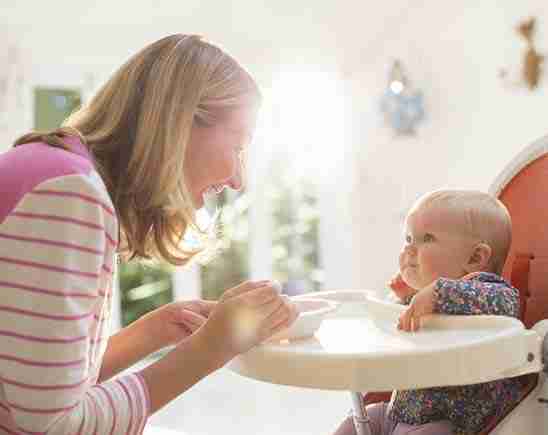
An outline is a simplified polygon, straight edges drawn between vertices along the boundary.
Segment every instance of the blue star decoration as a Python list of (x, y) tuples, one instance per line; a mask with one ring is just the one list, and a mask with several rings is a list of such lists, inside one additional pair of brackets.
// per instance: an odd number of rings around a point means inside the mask
[(395, 131), (399, 135), (415, 135), (415, 127), (424, 117), (423, 93), (419, 91), (410, 91), (406, 88), (393, 90), (394, 86), (389, 86), (381, 99), (380, 109), (385, 114), (385, 118), (387, 122)]

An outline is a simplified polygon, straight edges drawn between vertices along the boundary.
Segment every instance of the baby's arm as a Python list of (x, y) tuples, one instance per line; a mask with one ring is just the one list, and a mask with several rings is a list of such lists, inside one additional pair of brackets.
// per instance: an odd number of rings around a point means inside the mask
[(437, 313), (459, 315), (490, 314), (495, 315), (504, 315), (518, 317), (519, 313), (519, 296), (517, 290), (509, 286), (501, 279), (496, 277), (491, 280), (469, 279), (463, 279), (457, 280), (441, 278), (419, 291), (413, 298), (408, 309), (401, 314), (398, 321), (398, 328), (407, 331), (416, 331), (420, 326), (419, 319), (428, 314)]
[(437, 280), (434, 289), (435, 297), (435, 312), (447, 314), (455, 314), (466, 315), (481, 314), (504, 315), (518, 317), (519, 313), (519, 296), (517, 290), (508, 286), (502, 282), (485, 282), (477, 280), (456, 280), (441, 278)]

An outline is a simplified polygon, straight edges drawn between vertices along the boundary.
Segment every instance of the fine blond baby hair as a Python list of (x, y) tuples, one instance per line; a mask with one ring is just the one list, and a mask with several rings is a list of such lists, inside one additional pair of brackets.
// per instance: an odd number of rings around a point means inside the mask
[(493, 251), (489, 264), (490, 271), (501, 275), (510, 247), (512, 234), (510, 214), (502, 202), (488, 193), (472, 190), (453, 190), (445, 189), (427, 193), (418, 199), (409, 212), (411, 214), (427, 208), (438, 207), (454, 212), (455, 216), (462, 219), (462, 229), (463, 235), (474, 237), (489, 245)]

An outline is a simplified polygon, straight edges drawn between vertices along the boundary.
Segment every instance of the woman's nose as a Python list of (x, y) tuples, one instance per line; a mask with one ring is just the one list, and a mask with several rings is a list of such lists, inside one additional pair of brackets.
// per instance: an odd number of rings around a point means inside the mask
[(238, 191), (242, 189), (244, 183), (243, 182), (243, 172), (242, 168), (238, 168), (235, 173), (231, 178), (228, 184), (231, 189)]

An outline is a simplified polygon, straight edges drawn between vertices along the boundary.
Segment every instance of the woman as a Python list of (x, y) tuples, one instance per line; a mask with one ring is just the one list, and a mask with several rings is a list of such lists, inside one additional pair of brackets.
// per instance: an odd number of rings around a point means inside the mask
[[(196, 36), (172, 35), (147, 46), (118, 70), (89, 103), (66, 120), (63, 127), (47, 134), (30, 133), (17, 140), (14, 148), (0, 156), (0, 284), (3, 298), (0, 304), (0, 427), (9, 433), (22, 432), (61, 434), (142, 433), (147, 417), (238, 354), (245, 351), (291, 323), (296, 317), (295, 307), (279, 294), (271, 281), (246, 282), (225, 292), (218, 303), (202, 301), (172, 303), (151, 313), (107, 339), (112, 296), (112, 266), (115, 252), (127, 258), (155, 258), (179, 265), (186, 263), (202, 249), (184, 246), (186, 232), (201, 233), (195, 222), (195, 210), (202, 206), (204, 194), (242, 187), (241, 153), (252, 135), (260, 97), (255, 81), (230, 56)], [(176, 345), (170, 353), (138, 373), (111, 378), (149, 354), (168, 345)]]

